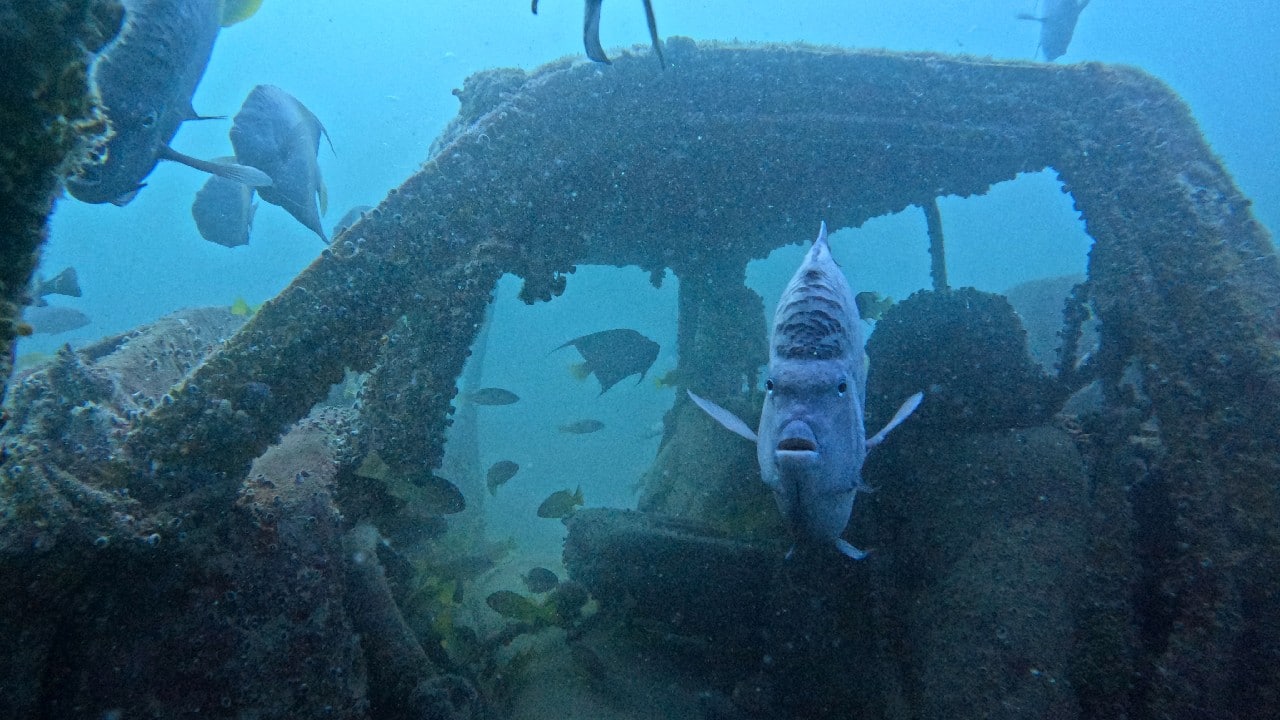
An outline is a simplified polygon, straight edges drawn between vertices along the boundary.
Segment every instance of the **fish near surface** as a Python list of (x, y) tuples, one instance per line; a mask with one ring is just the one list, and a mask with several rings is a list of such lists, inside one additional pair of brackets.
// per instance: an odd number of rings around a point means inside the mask
[(1019, 19), (1041, 22), (1041, 28), (1039, 44), (1046, 61), (1052, 61), (1066, 53), (1073, 36), (1080, 14), (1088, 4), (1090, 0), (1045, 0), (1043, 17), (1026, 14), (1018, 14)]
[(258, 169), (271, 178), (272, 185), (257, 190), (262, 200), (281, 207), (327, 242), (327, 238), (321, 223), (322, 206), (327, 207), (327, 190), (324, 185), (317, 159), (320, 137), (328, 135), (318, 118), (299, 101), (284, 90), (272, 85), (258, 85), (252, 89), (234, 118), (230, 136), (238, 161)]
[[(602, 0), (585, 0), (584, 13), (583, 41), (587, 56), (593, 61), (607, 64), (611, 62), (602, 48), (599, 37), (599, 27), (601, 14)], [(647, 24), (653, 48), (664, 71), (666, 66), (656, 25), (656, 17), (652, 7), (652, 0), (643, 0)], [(539, 0), (532, 0), (531, 6), (533, 14), (537, 15)]]
[(191, 106), (192, 97), (207, 66), (222, 19), (223, 0), (124, 0), (125, 22), (118, 37), (100, 52), (90, 71), (112, 129), (102, 161), (81, 167), (79, 174), (66, 179), (69, 194), (84, 202), (126, 204), (134, 197), (160, 159), (172, 160), (251, 185), (270, 184), (270, 178), (256, 169), (235, 164), (223, 165), (190, 157), (173, 150), (168, 144), (184, 121), (200, 119)]
[(842, 539), (858, 490), (866, 490), (860, 474), (868, 449), (878, 444), (889, 431), (913, 412), (923, 397), (919, 392), (906, 401), (888, 425), (875, 436), (866, 438), (864, 419), (866, 373), (863, 327), (855, 301), (845, 277), (830, 254), (824, 222), (816, 242), (795, 273), (779, 301), (774, 317), (765, 400), (756, 433), (732, 413), (690, 392), (691, 399), (726, 428), (756, 442), (758, 467), (798, 545), (834, 544), (843, 554), (858, 560), (866, 554)]

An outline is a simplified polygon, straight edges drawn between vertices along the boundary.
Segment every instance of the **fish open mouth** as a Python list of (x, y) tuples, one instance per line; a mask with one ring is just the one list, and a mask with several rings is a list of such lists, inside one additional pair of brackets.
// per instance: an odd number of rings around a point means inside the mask
[(802, 452), (816, 452), (818, 448), (815, 442), (811, 439), (800, 437), (792, 437), (780, 440), (776, 449), (779, 451)]

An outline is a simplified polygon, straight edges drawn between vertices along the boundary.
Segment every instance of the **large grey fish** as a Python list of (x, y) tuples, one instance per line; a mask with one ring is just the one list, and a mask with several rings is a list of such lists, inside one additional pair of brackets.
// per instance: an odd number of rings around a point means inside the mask
[(83, 166), (77, 175), (67, 178), (67, 188), (72, 195), (83, 202), (126, 204), (136, 195), (159, 160), (171, 160), (250, 185), (267, 185), (271, 178), (256, 169), (235, 164), (220, 164), (193, 158), (173, 150), (168, 144), (184, 121), (201, 118), (192, 108), (191, 99), (206, 68), (223, 18), (223, 0), (124, 0), (125, 22), (118, 37), (104, 49), (94, 62), (91, 72), (112, 130), (102, 161)]
[[(191, 208), (191, 212), (201, 236), (208, 241), (228, 247), (235, 247), (248, 244), (257, 207), (253, 201), (254, 188), (216, 175), (210, 177), (196, 194)], [(231, 162), (235, 158), (220, 158), (217, 162)]]
[(866, 554), (840, 537), (849, 520), (857, 491), (866, 489), (860, 474), (868, 450), (881, 442), (886, 434), (913, 412), (923, 398), (920, 392), (908, 399), (884, 429), (871, 438), (866, 438), (864, 420), (866, 369), (862, 323), (848, 282), (830, 254), (824, 222), (815, 244), (797, 270), (778, 303), (771, 338), (766, 395), (758, 427), (755, 432), (732, 413), (690, 392), (695, 403), (728, 429), (756, 443), (761, 474), (798, 544), (834, 544), (843, 554), (858, 560)]
[[(609, 60), (601, 45), (599, 37), (599, 28), (602, 0), (585, 0), (584, 25), (583, 36), (586, 53), (589, 58), (594, 61), (609, 64)], [(665, 69), (665, 60), (663, 55), (656, 25), (656, 17), (653, 10), (651, 0), (643, 0), (647, 23), (652, 45), (663, 69)], [(538, 11), (538, 0), (532, 0), (532, 12), (536, 15)]]
[(639, 372), (641, 382), (656, 359), (660, 349), (659, 344), (632, 329), (621, 328), (595, 332), (569, 340), (551, 352), (573, 345), (583, 358), (583, 362), (573, 367), (573, 372), (580, 380), (593, 373), (601, 384), (601, 396), (621, 380)]
[(1044, 13), (1041, 17), (1028, 14), (1018, 14), (1019, 19), (1041, 22), (1041, 28), (1039, 44), (1046, 61), (1052, 61), (1066, 53), (1073, 36), (1080, 14), (1088, 4), (1090, 0), (1045, 0)]
[(230, 137), (238, 161), (254, 167), (266, 173), (273, 181), (272, 185), (257, 190), (262, 200), (280, 206), (327, 242), (327, 238), (321, 223), (321, 207), (327, 208), (327, 190), (324, 185), (317, 159), (320, 137), (328, 135), (318, 118), (299, 101), (284, 90), (270, 85), (258, 85), (252, 89), (234, 119)]

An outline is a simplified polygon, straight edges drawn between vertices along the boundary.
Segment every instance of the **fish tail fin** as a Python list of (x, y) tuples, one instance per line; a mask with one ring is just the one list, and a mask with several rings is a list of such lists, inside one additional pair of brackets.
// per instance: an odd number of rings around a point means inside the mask
[(50, 293), (73, 297), (82, 297), (82, 292), (78, 282), (77, 273), (74, 267), (67, 267), (55, 276), (44, 283), (42, 287)]
[(584, 45), (588, 58), (594, 61), (607, 64), (611, 63), (600, 43), (599, 32), (600, 15), (602, 0), (586, 0), (585, 7), (584, 28), (583, 33)]
[(660, 62), (660, 66), (665, 71), (666, 65), (662, 50), (661, 43), (656, 25), (656, 18), (652, 6), (651, 0), (644, 0), (643, 4), (645, 11), (647, 24), (651, 40), (652, 46)]
[(857, 548), (841, 538), (835, 538), (835, 547), (843, 554), (852, 559), (857, 560), (863, 559), (868, 555), (868, 551), (864, 551)]
[(190, 167), (252, 187), (264, 187), (273, 185), (272, 178), (259, 169), (246, 165), (234, 163), (221, 163), (203, 160), (189, 156), (175, 150), (167, 145), (163, 145), (160, 154), (161, 158), (186, 165)]
[(584, 361), (571, 364), (569, 367), (570, 374), (577, 380), (584, 381), (590, 376), (591, 370), (588, 364)]
[(531, 2), (532, 10), (533, 15), (537, 15), (538, 8), (538, 4), (539, 0), (532, 0)]

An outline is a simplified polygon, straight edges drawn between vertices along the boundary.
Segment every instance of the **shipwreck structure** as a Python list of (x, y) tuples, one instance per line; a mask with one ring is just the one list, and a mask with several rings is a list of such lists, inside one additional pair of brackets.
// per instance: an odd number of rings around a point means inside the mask
[[(8, 717), (98, 717), (105, 709), (213, 717), (467, 717), (484, 712), (474, 688), (422, 650), (390, 600), (368, 526), (350, 531), (334, 490), (350, 460), (332, 442), (345, 419), (309, 420), (270, 450), (349, 370), (372, 371), (364, 391), (365, 440), (394, 467), (438, 466), (457, 380), (500, 275), (523, 277), (525, 301), (551, 300), (578, 264), (631, 265), (681, 279), (680, 378), (727, 407), (750, 407), (728, 367), (750, 376), (764, 337), (761, 302), (741, 287), (747, 262), (810, 236), (817, 218), (844, 228), (946, 195), (972, 196), (1021, 173), (1055, 169), (1093, 237), (1086, 296), (1103, 329), (1095, 365), (1106, 399), (1089, 424), (1075, 428), (1077, 473), (1040, 472), (1016, 503), (1053, 502), (1048, 534), (1035, 540), (1043, 515), (1014, 513), (1038, 556), (1019, 555), (1015, 542), (956, 528), (938, 506), (948, 488), (923, 486), (872, 519), (927, 544), (920, 516), (954, 545), (982, 536), (985, 552), (897, 557), (901, 569), (932, 567), (953, 599), (907, 618), (894, 600), (918, 595), (924, 580), (857, 568), (841, 587), (879, 586), (869, 618), (848, 604), (826, 605), (830, 629), (876, 638), (865, 648), (883, 661), (879, 679), (822, 699), (733, 695), (738, 713), (811, 712), (856, 707), (870, 716), (1017, 715), (1011, 698), (1043, 717), (1198, 717), (1207, 704), (1229, 718), (1280, 702), (1280, 486), (1280, 266), (1269, 238), (1175, 94), (1139, 70), (1091, 64), (1070, 66), (802, 47), (704, 45), (673, 38), (665, 73), (648, 58), (620, 56), (610, 68), (566, 60), (532, 72), (494, 71), (473, 76), (459, 93), (461, 112), (426, 163), (194, 369), (172, 366), (173, 389), (134, 395), (93, 366), (128, 349), (128, 338), (60, 359), (14, 384), (0, 476), (0, 634), (6, 645), (0, 713)], [(611, 576), (590, 558), (671, 537), (684, 555), (638, 553), (676, 572), (681, 558), (732, 557), (731, 541), (643, 518), (593, 516), (571, 528), (568, 565), (604, 596), (646, 579)], [(1039, 600), (1009, 639), (929, 634), (993, 586)], [(1054, 635), (1055, 688), (1029, 689), (1045, 670), (1001, 651), (1037, 622)], [(13, 294), (43, 231), (29, 223), (5, 240), (5, 291)], [(650, 509), (705, 520), (706, 504), (676, 488), (647, 489)], [(983, 458), (974, 435), (925, 428), (914, 438), (960, 457)], [(1050, 455), (1075, 452), (1042, 427), (1010, 440), (1007, 458), (1037, 446)], [(932, 654), (978, 662), (963, 699)], [(922, 472), (907, 454), (882, 460), (895, 477)], [(1051, 546), (1069, 547), (1079, 565), (1037, 577), (1060, 559)], [(55, 142), (43, 149), (49, 168), (62, 167), (71, 148)], [(773, 589), (789, 619), (804, 627), (803, 606)], [(52, 186), (28, 187), (31, 208), (48, 210)], [(1059, 581), (1076, 591), (1070, 609), (1044, 590)], [(998, 503), (965, 522), (1001, 521)], [(1002, 597), (989, 606), (1017, 613), (1018, 604)], [(850, 652), (819, 644), (807, 652)]]

